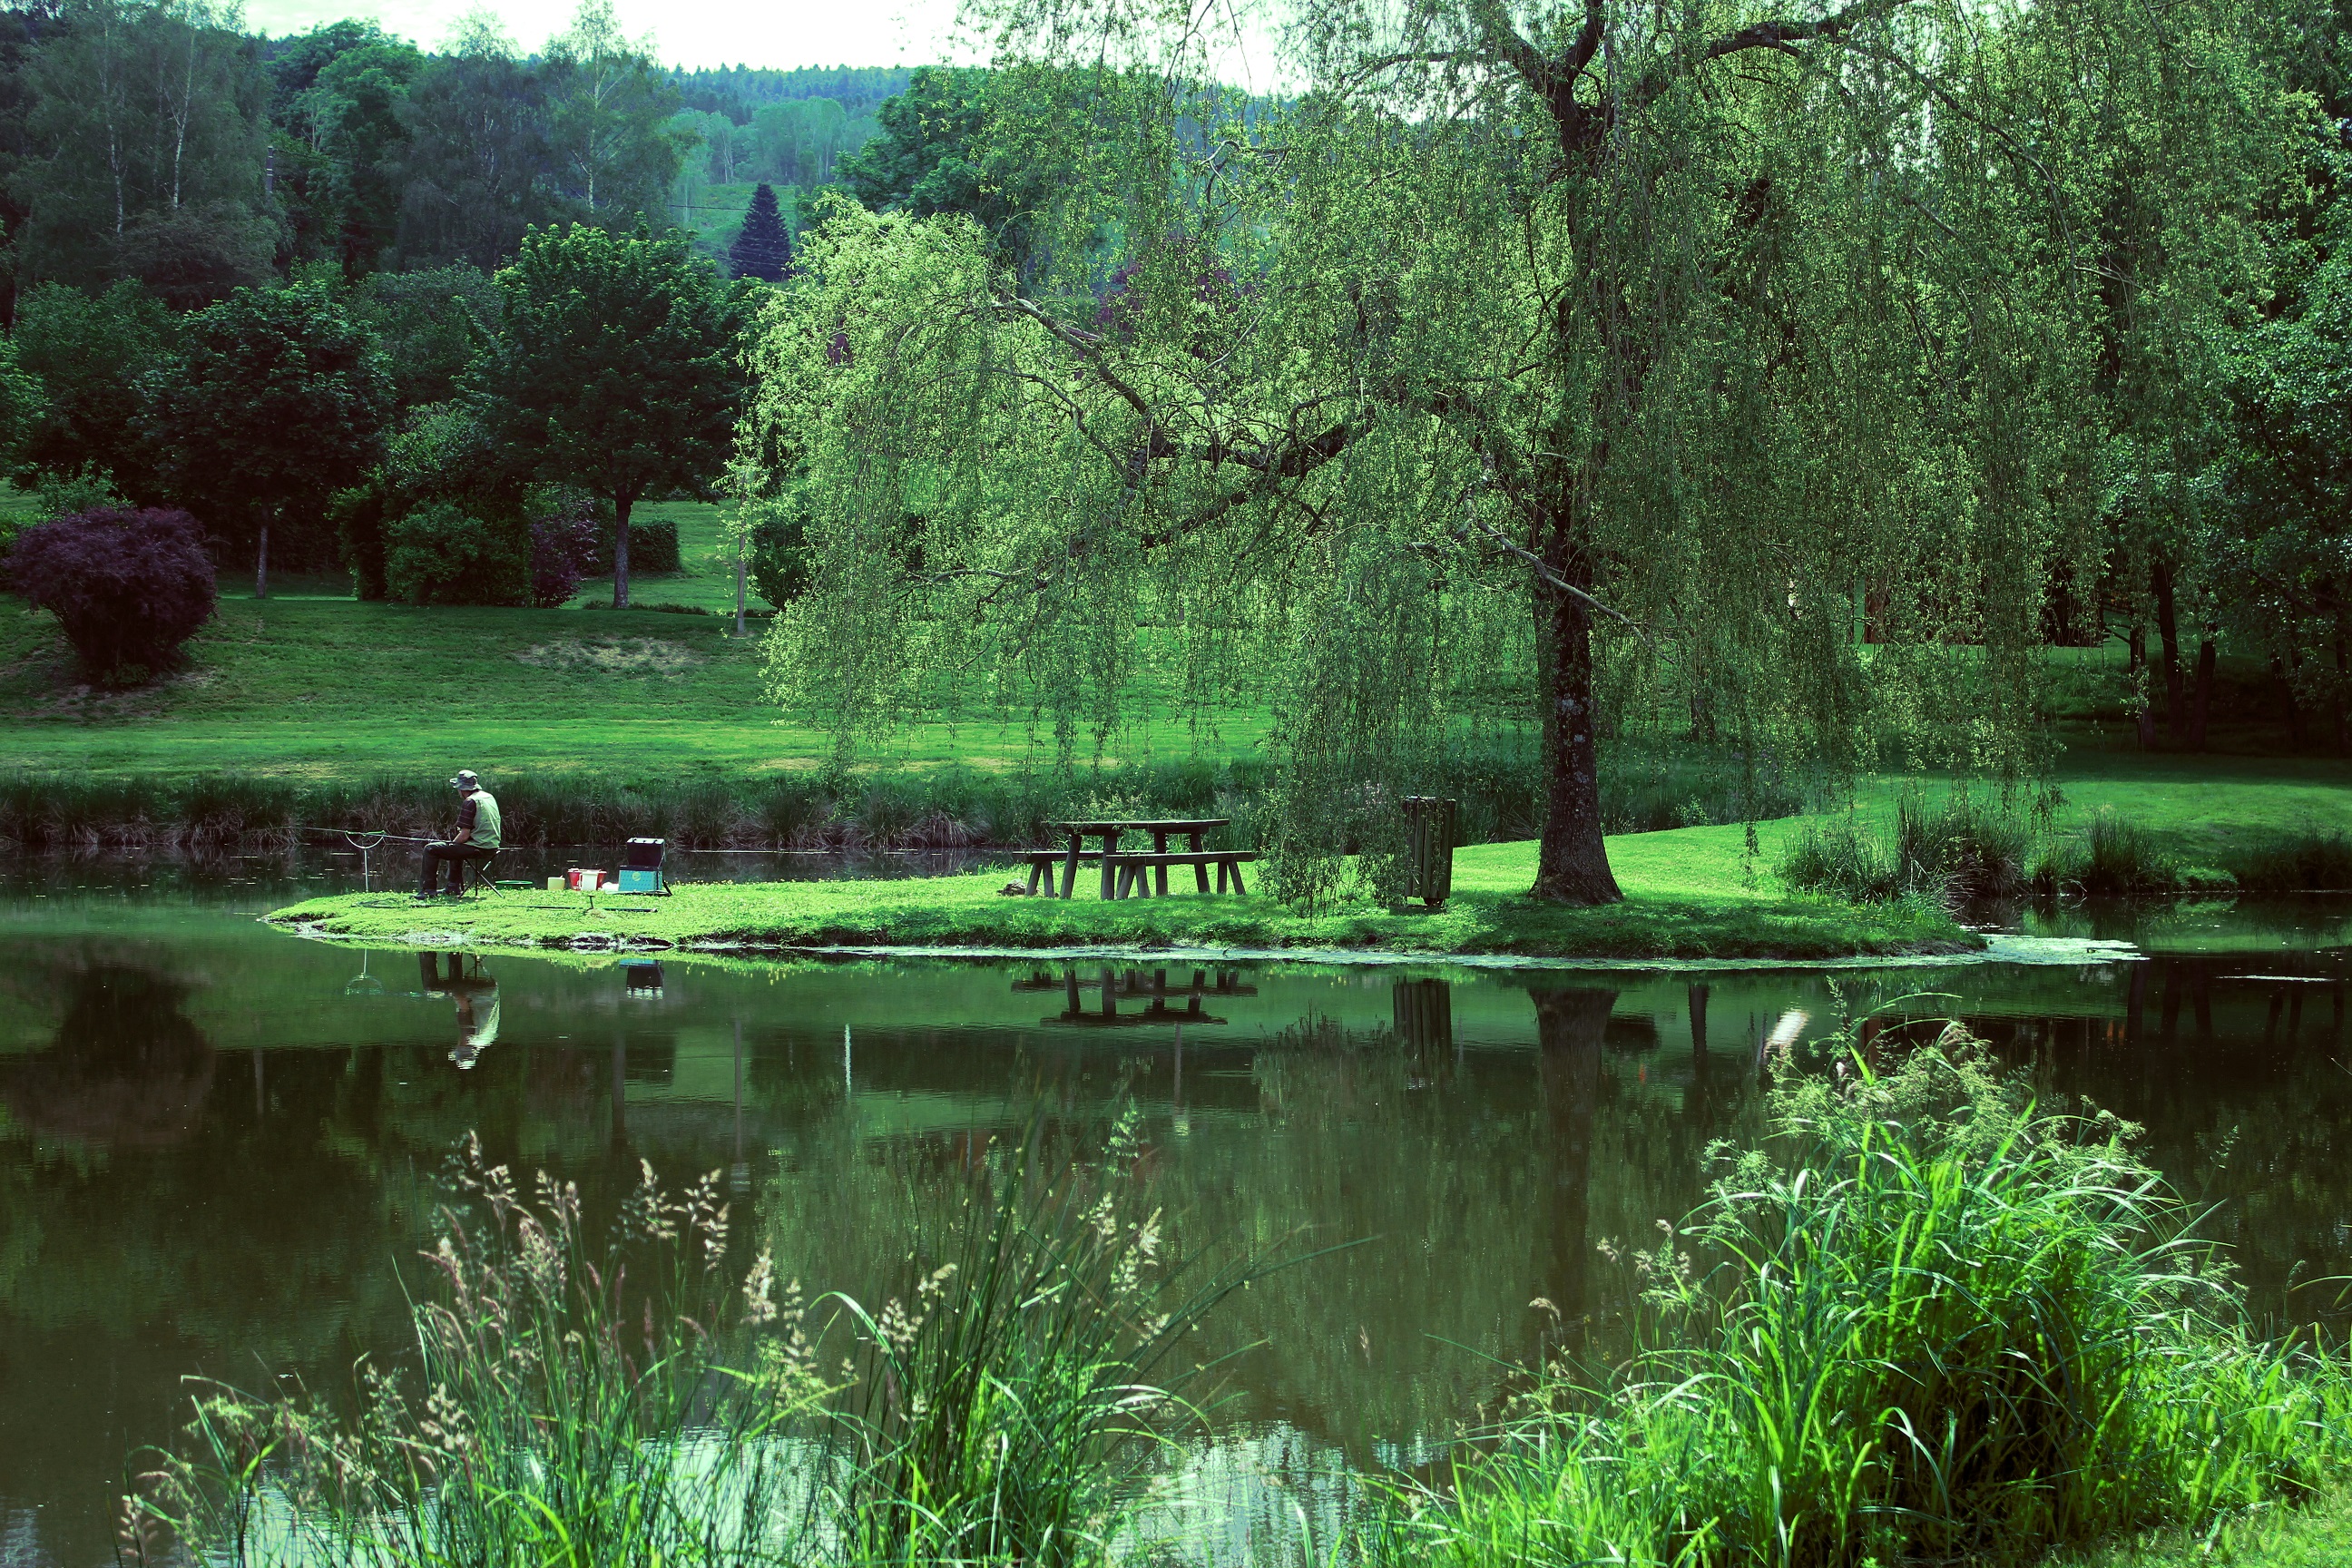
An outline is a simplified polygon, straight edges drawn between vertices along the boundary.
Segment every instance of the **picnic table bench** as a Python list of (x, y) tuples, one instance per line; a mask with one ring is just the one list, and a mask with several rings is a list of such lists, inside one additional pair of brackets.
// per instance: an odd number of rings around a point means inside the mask
[[(1025, 851), (1030, 869), (1026, 891), (1035, 894), (1043, 882), (1046, 895), (1072, 898), (1080, 862), (1091, 860), (1101, 864), (1101, 896), (1107, 900), (1146, 894), (1167, 896), (1170, 867), (1192, 866), (1199, 893), (1210, 892), (1209, 868), (1217, 868), (1216, 891), (1246, 894), (1241, 866), (1256, 858), (1255, 851), (1205, 848), (1207, 832), (1231, 825), (1229, 819), (1093, 819), (1054, 823), (1048, 826), (1066, 837), (1066, 847)], [(1150, 852), (1121, 852), (1118, 843), (1129, 831), (1150, 834), (1153, 847)], [(1188, 849), (1170, 851), (1169, 838), (1181, 835), (1190, 842)], [(1057, 863), (1062, 872), (1058, 892), (1050, 879)], [(1102, 840), (1099, 851), (1085, 847), (1089, 837)]]

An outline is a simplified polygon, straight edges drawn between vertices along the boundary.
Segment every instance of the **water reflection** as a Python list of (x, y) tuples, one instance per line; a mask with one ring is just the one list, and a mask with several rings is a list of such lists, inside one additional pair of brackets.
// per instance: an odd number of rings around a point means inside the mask
[(481, 959), (456, 952), (447, 953), (440, 973), (436, 973), (436, 955), (428, 952), (418, 954), (423, 995), (447, 998), (454, 1001), (457, 1039), (447, 1058), (462, 1070), (474, 1068), (482, 1051), (497, 1041), (500, 1024), (500, 1004), (497, 980), (482, 971)]
[(721, 1168), (739, 1205), (738, 1245), (767, 1244), (810, 1285), (887, 1294), (997, 1140), (1039, 1113), (1089, 1127), (1131, 1099), (1175, 1250), (1321, 1253), (1232, 1299), (1194, 1352), (1226, 1370), (1186, 1493), (1198, 1502), (1199, 1548), (1277, 1531), (1286, 1506), (1252, 1479), (1274, 1466), (1315, 1511), (1342, 1507), (1341, 1464), (1423, 1463), (1508, 1391), (1505, 1370), (1616, 1309), (1628, 1285), (1599, 1244), (1643, 1244), (1699, 1197), (1709, 1142), (1751, 1138), (1775, 1031), (1818, 1039), (1842, 1016), (1933, 988), (1949, 1003), (1914, 1002), (1865, 1028), (1869, 1050), (1894, 1051), (1905, 1016), (1957, 1008), (2055, 1095), (2082, 1094), (2147, 1127), (2148, 1152), (2191, 1197), (2209, 1200), (2263, 1312), (2280, 1320), (2336, 1315), (2335, 1289), (2301, 1284), (2352, 1271), (2352, 1076), (2343, 1071), (2345, 990), (2340, 952), (2224, 953), (2062, 970), (1516, 976), (1224, 964), (615, 963), (516, 954), (354, 954), (192, 908), (58, 902), (10, 911), (12, 962), (0, 980), (0, 1538), (32, 1562), (103, 1560), (105, 1507), (130, 1448), (176, 1430), (181, 1375), (296, 1372), (334, 1387), (361, 1351), (397, 1355), (406, 1335), (398, 1269), (425, 1240), (441, 1157), (470, 1128), (520, 1174), (545, 1166), (606, 1209), (633, 1184), (640, 1157), (677, 1178)]
[[(65, 1008), (48, 1047), (21, 1071), (8, 1075), (0, 1095), (16, 1122), (37, 1138), (111, 1149), (156, 1149), (183, 1142), (194, 1133), (215, 1071), (215, 1055), (210, 1043), (183, 1011), (188, 987), (164, 974), (128, 964), (100, 963), (59, 977)], [(253, 1058), (257, 1096), (261, 1092), (262, 1067), (258, 1053)]]

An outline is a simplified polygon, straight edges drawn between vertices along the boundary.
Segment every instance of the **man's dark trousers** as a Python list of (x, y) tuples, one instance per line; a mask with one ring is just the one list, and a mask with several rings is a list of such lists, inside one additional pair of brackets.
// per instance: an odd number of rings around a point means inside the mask
[(438, 867), (445, 861), (448, 863), (447, 891), (453, 894), (463, 892), (466, 863), (469, 861), (489, 860), (497, 852), (468, 844), (461, 845), (435, 841), (425, 847), (419, 896), (429, 896), (435, 893)]

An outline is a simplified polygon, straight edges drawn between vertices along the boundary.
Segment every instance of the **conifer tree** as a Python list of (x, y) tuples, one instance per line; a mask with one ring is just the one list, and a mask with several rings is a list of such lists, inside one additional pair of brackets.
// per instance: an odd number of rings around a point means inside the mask
[(741, 228), (730, 248), (730, 261), (732, 276), (738, 279), (756, 279), (771, 282), (780, 281), (792, 271), (792, 251), (789, 235), (781, 217), (777, 197), (772, 185), (762, 181), (754, 192)]

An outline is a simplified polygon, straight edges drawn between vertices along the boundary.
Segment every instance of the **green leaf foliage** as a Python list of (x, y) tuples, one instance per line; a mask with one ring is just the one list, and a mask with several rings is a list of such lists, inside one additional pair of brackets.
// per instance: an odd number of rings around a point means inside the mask
[(382, 451), (393, 411), (392, 381), (373, 338), (328, 291), (312, 284), (269, 291), (243, 289), (187, 321), (178, 353), (146, 378), (144, 433), (161, 450), (161, 484), (209, 529), (242, 543), (277, 522), (288, 524), (287, 544), (324, 557), (326, 506), (335, 491), (353, 483)]
[(692, 257), (684, 237), (639, 230), (626, 236), (574, 224), (528, 234), (514, 263), (499, 275), (502, 310), (499, 335), (475, 369), (473, 397), (496, 441), (509, 450), (530, 454), (539, 478), (577, 485), (613, 503), (621, 532), (615, 604), (626, 606), (626, 531), (630, 509), (638, 500), (680, 489), (706, 493), (723, 468), (746, 387), (741, 355), (747, 295)]
[(127, 484), (152, 468), (152, 456), (137, 438), (141, 378), (169, 353), (177, 337), (178, 321), (157, 297), (136, 281), (125, 279), (96, 296), (60, 283), (37, 283), (20, 295), (13, 340), (20, 367), (40, 383), (45, 405), (20, 454), (32, 474), (50, 476), (121, 472)]
[[(1312, 87), (1279, 109), (1213, 89), (1200, 37), (1084, 0), (1019, 0), (991, 12), (1025, 79), (1108, 126), (1021, 221), (1041, 239), (1020, 265), (967, 213), (840, 209), (803, 246), (812, 281), (769, 316), (754, 429), (795, 433), (816, 573), (771, 642), (776, 689), (856, 742), (919, 711), (976, 704), (1033, 713), (1064, 761), (1129, 723), (1123, 684), (1150, 658), (1196, 713), (1244, 697), (1271, 705), (1286, 782), (1271, 835), (1281, 890), (1310, 901), (1336, 891), (1343, 858), (1381, 889), (1398, 808), (1466, 729), (1536, 728), (1545, 804), (1537, 895), (1580, 904), (1620, 896), (1601, 837), (1603, 742), (1679, 739), (1730, 750), (1762, 781), (1901, 763), (2029, 780), (2048, 757), (2040, 724), (2045, 604), (2063, 567), (2096, 559), (2099, 461), (2125, 404), (2097, 397), (2117, 185), (2164, 149), (2217, 216), (2201, 235), (2154, 218), (2167, 321), (2192, 324), (2246, 278), (2247, 207), (2294, 132), (2294, 105), (2259, 68), (2248, 9), (2219, 0), (2158, 19), (2110, 0), (2044, 0), (1990, 20), (1954, 5), (1780, 10), (1694, 0), (1647, 9), (1438, 4), (1400, 17), (1356, 0), (1308, 0), (1295, 10), (1293, 66)], [(1137, 69), (1089, 65), (1108, 36)]]
[(488, 520), (468, 514), (452, 503), (435, 500), (392, 521), (385, 528), (385, 584), (390, 597), (410, 604), (518, 605), (530, 604), (530, 542), (527, 528), (517, 519)]

